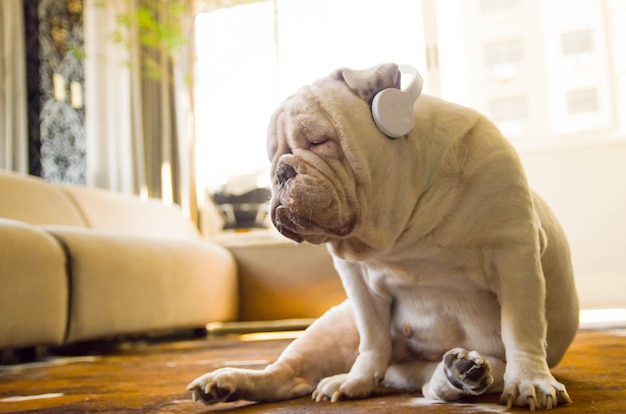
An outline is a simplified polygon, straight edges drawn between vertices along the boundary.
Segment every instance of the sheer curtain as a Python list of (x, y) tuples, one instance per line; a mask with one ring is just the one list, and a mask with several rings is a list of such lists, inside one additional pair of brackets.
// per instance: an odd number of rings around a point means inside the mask
[(127, 64), (130, 54), (129, 50), (113, 43), (110, 36), (115, 26), (117, 14), (126, 12), (131, 2), (107, 2), (101, 7), (92, 2), (84, 2), (85, 76), (87, 180), (88, 185), (131, 194), (139, 192), (145, 180), (143, 176), (143, 165), (138, 165), (139, 155), (142, 151), (141, 144), (142, 131), (134, 126), (142, 124), (134, 120), (136, 113), (131, 110), (131, 70)]
[[(189, 73), (189, 52), (174, 61), (160, 52), (146, 49), (135, 41), (136, 36), (130, 36), (131, 42), (126, 46), (111, 42), (111, 34), (117, 27), (116, 19), (120, 15), (131, 12), (148, 1), (131, 0), (127, 2), (85, 2), (85, 48), (87, 167), (87, 184), (118, 191), (162, 198), (165, 203), (178, 202), (194, 221), (197, 214), (195, 194), (193, 157), (194, 139), (193, 107), (190, 81), (183, 82), (184, 74)], [(142, 61), (150, 53), (163, 75), (159, 79), (148, 78), (142, 68)], [(190, 32), (186, 39), (192, 39), (192, 8), (182, 15), (184, 30)], [(149, 4), (157, 9), (165, 6), (166, 0), (158, 0)]]
[(22, 0), (1, 0), (0, 5), (0, 168), (24, 173), (28, 173), (28, 143), (27, 120), (27, 101), (24, 28)]

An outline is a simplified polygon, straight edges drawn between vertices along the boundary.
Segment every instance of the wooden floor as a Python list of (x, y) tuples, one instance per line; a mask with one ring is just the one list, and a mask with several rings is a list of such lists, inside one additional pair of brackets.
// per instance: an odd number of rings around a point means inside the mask
[[(102, 347), (96, 348), (97, 354), (82, 349), (83, 356), (56, 356), (45, 361), (20, 365), (7, 365), (0, 367), (0, 412), (91, 413), (135, 412), (140, 413), (209, 413), (213, 412), (252, 413), (386, 413), (470, 413), (505, 412), (504, 407), (497, 405), (497, 395), (484, 396), (471, 401), (457, 404), (436, 404), (422, 398), (420, 394), (383, 390), (367, 400), (335, 403), (316, 403), (307, 398), (273, 404), (234, 403), (206, 406), (193, 402), (185, 387), (190, 380), (203, 373), (225, 365), (259, 368), (276, 358), (289, 340), (242, 341), (237, 338), (175, 341), (164, 343), (128, 343), (105, 351)], [(556, 413), (626, 413), (626, 330), (581, 331), (561, 365), (553, 371), (556, 377), (567, 386), (574, 403), (570, 406), (557, 408)]]

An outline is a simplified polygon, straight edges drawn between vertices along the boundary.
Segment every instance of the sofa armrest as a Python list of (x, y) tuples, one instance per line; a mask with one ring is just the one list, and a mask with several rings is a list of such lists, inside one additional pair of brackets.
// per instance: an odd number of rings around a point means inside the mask
[(0, 306), (0, 348), (14, 348), (41, 345), (58, 345), (63, 343), (66, 332), (69, 297), (66, 270), (66, 257), (62, 247), (53, 237), (37, 228), (22, 222), (0, 218)]

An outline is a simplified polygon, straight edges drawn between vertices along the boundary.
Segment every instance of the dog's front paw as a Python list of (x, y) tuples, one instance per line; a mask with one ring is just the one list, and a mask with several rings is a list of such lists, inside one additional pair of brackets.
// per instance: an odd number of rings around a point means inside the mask
[(567, 392), (565, 386), (557, 381), (549, 373), (545, 375), (526, 380), (510, 381), (505, 382), (504, 390), (500, 398), (500, 403), (507, 406), (508, 411), (513, 405), (522, 407), (527, 406), (531, 412), (537, 409), (551, 409), (559, 405), (564, 405), (571, 404), (572, 401)]
[(216, 404), (222, 402), (227, 402), (239, 400), (238, 392), (240, 381), (245, 380), (237, 369), (229, 368), (223, 368), (204, 375), (194, 380), (187, 386), (187, 390), (192, 392), (192, 397), (194, 401), (199, 401), (205, 404)]
[(493, 378), (491, 374), (491, 367), (488, 361), (475, 351), (468, 351), (462, 348), (456, 348), (447, 352), (444, 356), (444, 371), (449, 382), (455, 387), (467, 394), (474, 395), (481, 395), (493, 382)]
[(368, 397), (376, 386), (376, 381), (374, 377), (360, 376), (356, 376), (346, 373), (324, 378), (318, 385), (316, 389), (312, 394), (312, 398), (318, 402), (328, 400), (335, 403), (341, 399), (356, 399)]

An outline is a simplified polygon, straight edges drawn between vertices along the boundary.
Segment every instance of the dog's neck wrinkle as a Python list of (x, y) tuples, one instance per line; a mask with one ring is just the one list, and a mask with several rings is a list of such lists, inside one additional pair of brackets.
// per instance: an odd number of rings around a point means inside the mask
[(345, 239), (336, 240), (329, 242), (331, 253), (335, 256), (347, 261), (356, 262), (373, 259), (379, 257), (390, 249), (382, 246), (373, 245), (370, 241), (366, 242), (363, 238), (357, 236), (353, 236)]
[[(360, 261), (373, 259), (382, 257), (391, 250), (395, 251), (407, 225), (404, 220), (391, 223), (387, 222), (378, 224), (376, 218), (366, 215), (350, 237), (329, 242), (333, 253), (346, 260), (353, 261)], [(377, 218), (389, 217), (394, 215), (393, 210), (382, 216), (377, 214)], [(410, 220), (411, 214), (406, 215)]]
[[(368, 194), (364, 196), (361, 205), (366, 207), (362, 209), (363, 213), (354, 232), (350, 237), (332, 242), (333, 249), (341, 258), (358, 261), (384, 257), (391, 250), (396, 251), (401, 243), (415, 241), (415, 234), (411, 234), (410, 238), (406, 237), (407, 229), (414, 230), (417, 214), (417, 206), (421, 198), (428, 189), (428, 182), (424, 182), (424, 177), (419, 175), (418, 170), (398, 171), (396, 179), (402, 179), (401, 174), (405, 177), (412, 177), (415, 184), (410, 193), (394, 192), (392, 196), (395, 201), (389, 202), (389, 188), (384, 192), (376, 189), (390, 180), (383, 180), (378, 184), (373, 179)], [(367, 200), (375, 200), (376, 194), (386, 194), (387, 202), (377, 205), (375, 209)], [(411, 209), (399, 210), (397, 206), (412, 206)], [(370, 172), (375, 176), (377, 172)]]

